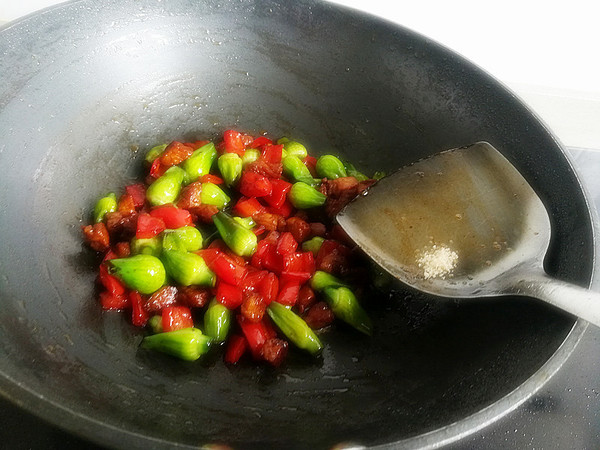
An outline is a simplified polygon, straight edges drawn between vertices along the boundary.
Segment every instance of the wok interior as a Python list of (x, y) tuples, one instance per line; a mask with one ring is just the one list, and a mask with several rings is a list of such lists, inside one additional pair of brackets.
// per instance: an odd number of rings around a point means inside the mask
[(342, 441), (375, 444), (410, 438), (460, 420), (499, 400), (524, 382), (552, 356), (573, 326), (574, 320), (535, 301), (506, 299), (482, 303), (439, 301), (403, 288), (392, 295), (373, 295), (363, 301), (378, 328), (370, 340), (340, 325), (322, 337), (326, 347), (321, 359), (314, 360), (294, 351), (285, 366), (277, 370), (249, 364), (231, 368), (224, 365), (219, 354), (192, 364), (137, 350), (143, 333), (133, 328), (121, 314), (102, 313), (94, 295), (96, 258), (82, 246), (79, 229), (97, 198), (108, 191), (117, 190), (141, 174), (144, 151), (153, 145), (171, 140), (215, 137), (226, 128), (296, 138), (316, 154), (331, 152), (345, 156), (367, 172), (392, 169), (441, 150), (485, 139), (494, 144), (520, 169), (546, 203), (553, 221), (553, 240), (546, 264), (550, 274), (586, 285), (592, 270), (592, 234), (589, 214), (577, 180), (556, 143), (530, 114), (495, 82), (453, 54), (402, 29), (327, 5), (299, 2), (284, 7), (275, 2), (199, 2), (179, 1), (140, 6), (137, 2), (77, 2), (26, 20), (0, 33), (0, 45), (5, 55), (0, 66), (8, 81), (0, 89), (2, 143), (0, 149), (0, 224), (5, 236), (1, 255), (0, 369), (4, 375), (3, 392), (45, 418), (108, 445), (145, 446), (177, 442), (193, 446), (213, 441), (258, 448), (264, 445), (326, 447)]

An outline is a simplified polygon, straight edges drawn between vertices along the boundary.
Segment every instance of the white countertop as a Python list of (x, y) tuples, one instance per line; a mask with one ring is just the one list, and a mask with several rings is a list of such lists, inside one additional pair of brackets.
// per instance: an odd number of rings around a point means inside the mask
[[(475, 0), (455, 0), (451, 2), (428, 0), (407, 3), (391, 0), (328, 0), (336, 3), (374, 14), (423, 34), (464, 56), (503, 82), (527, 103), (568, 147), (600, 150), (600, 60), (597, 56), (597, 46), (600, 41), (600, 28), (597, 24), (596, 5), (588, 0), (572, 0), (568, 2), (551, 2), (536, 0), (509, 0), (490, 2)], [(62, 0), (0, 0), (0, 23), (11, 21), (42, 8), (60, 3)]]

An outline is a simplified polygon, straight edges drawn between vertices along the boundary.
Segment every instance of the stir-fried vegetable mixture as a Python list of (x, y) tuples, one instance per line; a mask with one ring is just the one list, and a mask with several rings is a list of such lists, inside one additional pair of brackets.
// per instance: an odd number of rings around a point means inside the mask
[(85, 242), (103, 256), (99, 269), (100, 300), (103, 310), (125, 310), (134, 326), (147, 327), (149, 334), (142, 340), (142, 347), (160, 351), (185, 360), (195, 360), (220, 344), (225, 344), (224, 360), (235, 365), (245, 354), (278, 367), (285, 358), (290, 344), (316, 356), (321, 350), (320, 331), (338, 318), (368, 336), (372, 331), (371, 321), (358, 300), (359, 283), (366, 279), (366, 270), (356, 250), (333, 218), (343, 206), (375, 181), (333, 155), (311, 157), (302, 143), (283, 138), (275, 142), (264, 136), (255, 137), (228, 129), (219, 142), (199, 141), (190, 143), (174, 142), (152, 148), (145, 157), (150, 171), (144, 182), (126, 186), (121, 196), (111, 193), (97, 201), (93, 213), (93, 224), (82, 227)]

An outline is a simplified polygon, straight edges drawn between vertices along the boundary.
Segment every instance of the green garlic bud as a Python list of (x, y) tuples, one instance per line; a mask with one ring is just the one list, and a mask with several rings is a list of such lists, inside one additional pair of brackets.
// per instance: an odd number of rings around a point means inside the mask
[(218, 168), (227, 186), (232, 186), (236, 184), (241, 176), (243, 164), (241, 157), (235, 153), (225, 153), (219, 157), (217, 161)]
[(319, 353), (322, 349), (322, 345), (316, 334), (306, 323), (302, 318), (283, 305), (274, 301), (268, 306), (267, 311), (270, 317), (275, 324), (288, 339), (298, 347), (305, 350), (314, 355)]
[(321, 246), (325, 239), (319, 236), (316, 236), (302, 243), (302, 249), (305, 251), (311, 251), (315, 257), (321, 247)]
[(318, 175), (323, 178), (334, 179), (347, 176), (347, 173), (343, 163), (336, 157), (332, 155), (324, 155), (318, 158), (315, 168)]
[(179, 166), (174, 166), (169, 168), (166, 172), (149, 186), (146, 192), (146, 199), (154, 206), (170, 203), (174, 203), (180, 192), (185, 173)]
[(288, 140), (288, 141), (284, 143), (284, 149), (287, 156), (295, 156), (302, 160), (308, 156), (308, 152), (305, 146), (299, 142), (295, 141)]
[(196, 228), (192, 226), (185, 226), (174, 230), (165, 230), (163, 233), (163, 240), (162, 247), (166, 250), (178, 250), (186, 252), (193, 252), (202, 248), (203, 242), (203, 238), (201, 232)]
[(220, 210), (217, 214), (213, 215), (213, 221), (221, 237), (228, 247), (236, 254), (240, 256), (250, 256), (255, 252), (257, 245), (257, 236), (250, 230), (236, 221), (229, 215), (221, 211)]
[(346, 287), (327, 287), (323, 291), (326, 301), (337, 318), (339, 318), (361, 332), (370, 336), (372, 333), (372, 321), (358, 302), (353, 292)]
[(214, 298), (210, 303), (204, 315), (204, 332), (216, 342), (219, 343), (224, 342), (227, 337), (231, 325), (231, 321), (232, 314), (230, 310)]
[(242, 164), (243, 168), (244, 168), (251, 163), (254, 162), (259, 159), (259, 158), (261, 154), (259, 150), (257, 149), (247, 148), (249, 149), (246, 149), (243, 156), (242, 157)]
[(297, 182), (301, 181), (309, 185), (314, 185), (316, 182), (312, 176), (307, 166), (303, 163), (301, 159), (296, 156), (292, 155), (291, 156), (287, 156), (282, 160), (283, 170), (283, 174), (289, 179)]
[(253, 217), (242, 217), (234, 216), (233, 219), (234, 220), (243, 226), (248, 229), (252, 229), (256, 226), (256, 222), (251, 218)]
[(148, 319), (148, 324), (150, 327), (153, 333), (161, 333), (163, 332), (162, 321), (162, 316), (160, 315), (154, 315)]
[(182, 166), (185, 172), (185, 183), (188, 184), (195, 181), (202, 176), (209, 173), (212, 166), (217, 157), (217, 152), (213, 143), (211, 142), (194, 151), (191, 156), (182, 163)]
[(102, 222), (106, 214), (117, 210), (117, 201), (115, 193), (110, 193), (104, 197), (98, 200), (94, 208), (94, 223)]
[(376, 171), (373, 175), (372, 179), (379, 180), (385, 177), (386, 175), (386, 173), (382, 171)]
[(152, 148), (146, 153), (145, 160), (146, 162), (151, 164), (156, 158), (160, 156), (167, 146), (167, 144), (162, 144), (156, 146)]
[(202, 183), (201, 198), (201, 203), (207, 205), (213, 205), (220, 209), (224, 208), (231, 200), (229, 196), (217, 185), (213, 183)]
[(162, 245), (161, 238), (157, 236), (150, 238), (142, 238), (140, 239), (135, 237), (131, 240), (130, 245), (131, 254), (135, 255), (140, 254), (145, 254), (154, 256), (159, 257), (161, 253), (162, 249)]
[(303, 182), (298, 182), (293, 184), (288, 194), (288, 198), (294, 207), (301, 209), (306, 209), (321, 206), (326, 202), (327, 197), (316, 189)]
[(340, 280), (327, 272), (317, 270), (313, 275), (310, 282), (312, 288), (316, 291), (321, 291), (327, 288), (348, 287), (348, 285), (344, 283)]
[(112, 268), (111, 272), (124, 282), (126, 286), (143, 294), (150, 294), (162, 287), (166, 279), (166, 275), (165, 268), (159, 259), (150, 255), (141, 254), (130, 257), (109, 260), (109, 263)]
[(164, 266), (168, 274), (179, 284), (185, 286), (196, 285), (213, 287), (215, 283), (215, 275), (208, 267), (203, 258), (198, 254), (176, 250), (163, 250), (161, 258), (164, 263)]
[(360, 172), (356, 169), (354, 165), (349, 162), (345, 161), (344, 164), (346, 171), (347, 175), (356, 178), (358, 182), (363, 181), (370, 179), (366, 176), (366, 175)]
[(203, 335), (199, 329), (195, 328), (186, 328), (147, 336), (142, 340), (141, 347), (147, 349), (159, 351), (187, 361), (195, 361), (201, 356), (207, 353), (210, 347), (211, 340), (210, 337)]
[(284, 144), (290, 141), (290, 139), (286, 137), (282, 137), (278, 139), (277, 142), (278, 145)]

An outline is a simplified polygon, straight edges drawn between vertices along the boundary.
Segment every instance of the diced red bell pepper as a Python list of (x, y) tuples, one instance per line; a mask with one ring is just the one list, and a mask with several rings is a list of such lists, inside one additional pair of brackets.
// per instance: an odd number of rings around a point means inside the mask
[(293, 282), (289, 282), (282, 285), (275, 301), (284, 305), (290, 306), (294, 306), (298, 298), (299, 293), (300, 289), (300, 284)]
[(277, 253), (283, 256), (290, 254), (295, 252), (298, 246), (298, 244), (294, 238), (291, 232), (283, 232), (280, 236), (277, 243), (276, 248)]
[(107, 266), (105, 264), (101, 264), (99, 268), (98, 278), (103, 287), (111, 294), (115, 296), (119, 296), (125, 294), (126, 289), (122, 282), (117, 278), (109, 273)]
[(197, 252), (204, 260), (208, 266), (216, 275), (219, 279), (231, 285), (238, 286), (244, 278), (247, 270), (245, 265), (240, 265), (238, 261), (232, 259), (228, 255), (216, 248), (208, 248)]
[(135, 326), (141, 327), (145, 326), (149, 318), (148, 314), (143, 306), (143, 299), (140, 293), (134, 290), (129, 292), (129, 300), (131, 305), (132, 311), (132, 324)]
[(105, 262), (111, 260), (111, 259), (115, 259), (119, 257), (112, 249), (109, 249), (105, 254), (102, 260), (102, 262)]
[(163, 331), (167, 332), (186, 328), (190, 328), (194, 326), (191, 310), (185, 306), (169, 306), (162, 309), (162, 323)]
[(282, 155), (283, 145), (265, 145), (261, 147), (261, 158), (265, 161), (271, 164), (277, 164), (281, 163)]
[(160, 158), (156, 158), (153, 162), (151, 166), (149, 171), (149, 175), (153, 178), (158, 178), (164, 174), (169, 167), (162, 164)]
[(185, 145), (189, 146), (194, 150), (195, 150), (211, 142), (207, 140), (198, 140), (200, 141), (196, 141), (185, 143)]
[(125, 187), (125, 192), (132, 197), (136, 208), (138, 209), (144, 206), (146, 198), (146, 189), (145, 185), (141, 183), (133, 184)]
[(314, 178), (316, 175), (316, 168), (317, 158), (312, 156), (306, 156), (303, 161), (304, 163), (311, 173), (311, 174)]
[(315, 261), (312, 252), (295, 252), (283, 256), (283, 271), (290, 272), (307, 272), (312, 274), (315, 270)]
[(168, 205), (163, 205), (153, 208), (149, 213), (151, 217), (162, 219), (167, 229), (176, 229), (185, 226), (190, 226), (194, 224), (190, 212), (185, 209), (180, 209), (173, 205), (167, 204)]
[(246, 351), (248, 347), (246, 339), (242, 336), (237, 334), (235, 334), (230, 337), (228, 341), (227, 348), (224, 359), (226, 363), (232, 364), (236, 364)]
[(268, 208), (267, 207), (267, 212), (281, 216), (286, 219), (291, 216), (294, 212), (295, 210), (293, 206), (290, 201), (286, 199), (280, 207), (276, 207), (272, 206)]
[(249, 291), (254, 291), (258, 289), (262, 280), (263, 280), (267, 273), (267, 271), (262, 270), (255, 268), (252, 266), (248, 266), (247, 269), (246, 274), (240, 285), (240, 287), (244, 292)]
[(269, 205), (275, 208), (282, 208), (287, 198), (287, 193), (291, 190), (292, 184), (284, 180), (278, 179), (273, 179), (269, 181), (271, 182), (272, 189), (270, 194), (264, 197), (264, 201)]
[(136, 232), (136, 237), (139, 239), (146, 239), (151, 238), (159, 234), (167, 228), (162, 218), (154, 217), (146, 213), (142, 213), (138, 216)]
[(203, 183), (212, 183), (218, 185), (225, 183), (223, 179), (215, 175), (211, 174), (205, 174), (200, 178), (200, 182)]
[(301, 285), (305, 283), (312, 277), (313, 273), (309, 272), (298, 272), (282, 271), (280, 275), (281, 282), (284, 284), (293, 283)]
[(165, 149), (160, 155), (157, 159), (160, 159), (161, 164), (167, 168), (181, 163), (191, 156), (194, 150), (192, 147), (180, 142), (176, 141), (172, 141)]
[(225, 306), (229, 309), (236, 309), (242, 304), (243, 300), (243, 295), (242, 291), (239, 287), (226, 283), (222, 281), (217, 282), (215, 298), (216, 297), (217, 301)]
[(272, 186), (270, 180), (266, 176), (250, 171), (244, 171), (241, 177), (238, 188), (241, 194), (247, 197), (263, 197), (272, 193)]
[(272, 337), (274, 337), (272, 328), (268, 327), (265, 320), (257, 322), (251, 322), (241, 315), (237, 316), (238, 323), (245, 337), (253, 356), (258, 359), (260, 358), (260, 350), (266, 341)]
[(283, 260), (281, 255), (277, 251), (277, 246), (272, 244), (267, 246), (267, 249), (262, 260), (262, 266), (266, 269), (270, 271), (274, 272), (278, 274), (283, 270)]
[(258, 148), (262, 146), (267, 145), (273, 144), (273, 141), (268, 138), (264, 136), (260, 136), (256, 138), (249, 144), (249, 148)]
[(240, 199), (233, 208), (234, 213), (242, 217), (251, 217), (258, 213), (262, 213), (265, 212), (265, 207), (255, 198), (251, 198), (241, 197)]
[(101, 305), (103, 310), (122, 310), (128, 308), (130, 304), (128, 296), (125, 294), (114, 294), (108, 291), (102, 291), (99, 295)]
[(239, 156), (243, 156), (245, 149), (245, 145), (242, 133), (231, 129), (225, 131), (223, 137), (223, 148), (225, 152), (238, 154)]
[(252, 229), (253, 233), (258, 236), (262, 235), (266, 230), (266, 228), (262, 225), (258, 225)]
[(272, 301), (276, 299), (279, 292), (279, 280), (275, 274), (271, 272), (267, 272), (265, 276), (260, 283), (258, 289), (259, 293), (262, 297), (263, 301), (268, 306)]

